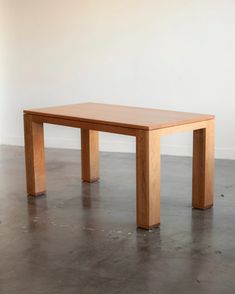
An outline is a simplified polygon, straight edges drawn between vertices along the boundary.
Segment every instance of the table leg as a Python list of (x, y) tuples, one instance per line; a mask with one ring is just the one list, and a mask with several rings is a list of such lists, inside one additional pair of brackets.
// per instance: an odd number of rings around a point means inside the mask
[(29, 195), (36, 196), (43, 194), (45, 194), (46, 190), (46, 178), (45, 165), (44, 144), (44, 140), (43, 123), (38, 123), (33, 121), (33, 115), (24, 114), (24, 125), (25, 147), (25, 152), (26, 172), (27, 192)]
[(151, 131), (140, 130), (137, 134), (136, 143), (136, 180), (137, 188), (136, 186), (137, 198), (137, 226), (144, 229), (151, 229), (152, 227), (156, 227), (160, 225), (160, 136), (157, 130)]
[(192, 207), (200, 209), (205, 209), (209, 208), (213, 206), (214, 180), (214, 120), (209, 120), (207, 123), (207, 127), (203, 129), (195, 130), (193, 136), (193, 172), (192, 201)]
[(99, 135), (98, 131), (91, 130), (87, 129), (81, 129), (81, 154), (82, 176), (82, 180), (86, 182), (94, 182), (98, 180), (99, 180)]

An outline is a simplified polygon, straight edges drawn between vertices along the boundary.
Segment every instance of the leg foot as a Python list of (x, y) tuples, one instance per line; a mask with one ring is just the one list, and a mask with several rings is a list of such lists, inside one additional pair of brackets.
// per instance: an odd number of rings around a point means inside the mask
[(137, 194), (137, 226), (144, 229), (150, 229), (154, 227), (158, 227), (160, 224), (160, 134), (156, 131), (139, 131), (137, 135), (136, 154), (137, 172), (136, 170)]
[(33, 117), (31, 115), (25, 114), (24, 117), (25, 144), (25, 153), (26, 171), (27, 193), (32, 196), (36, 196), (40, 195), (45, 194), (46, 190), (46, 182), (45, 161), (44, 148), (44, 144), (43, 123), (38, 123), (33, 121)]
[(214, 120), (209, 120), (207, 123), (207, 127), (203, 129), (195, 130), (193, 137), (193, 175), (192, 200), (192, 204), (193, 208), (202, 209), (207, 209), (213, 207), (214, 182)]
[(99, 144), (98, 135), (99, 135), (98, 131), (91, 130), (85, 129), (81, 129), (81, 153), (82, 175), (82, 181), (87, 182), (94, 182), (99, 180)]

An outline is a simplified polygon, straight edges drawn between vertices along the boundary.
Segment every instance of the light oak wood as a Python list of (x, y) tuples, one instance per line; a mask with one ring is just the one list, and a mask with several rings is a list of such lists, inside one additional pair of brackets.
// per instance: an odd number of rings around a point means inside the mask
[(128, 128), (151, 130), (169, 127), (211, 119), (215, 116), (201, 114), (181, 112), (146, 108), (124, 106), (104, 104), (94, 103), (84, 103), (80, 104), (62, 106), (28, 110), (26, 112), (31, 114), (58, 118), (81, 121), (89, 123), (102, 124), (112, 126), (116, 126)]
[(86, 182), (94, 182), (98, 180), (99, 178), (99, 142), (98, 137), (99, 133), (97, 131), (86, 129), (81, 129), (81, 152), (82, 174), (82, 180)]
[(71, 127), (88, 129), (111, 133), (127, 135), (132, 136), (136, 136), (136, 129), (131, 128), (123, 127), (108, 125), (92, 123), (82, 121), (67, 119), (65, 119), (57, 117), (50, 117), (38, 115), (33, 115), (33, 120), (36, 122), (41, 123), (45, 123), (59, 125)]
[(27, 193), (32, 196), (37, 196), (46, 193), (46, 181), (45, 164), (44, 145), (43, 124), (34, 122), (31, 115), (25, 114), (24, 117), (25, 144), (25, 151), (26, 173), (27, 189)]
[(193, 136), (193, 161), (192, 198), (192, 207), (200, 209), (206, 209), (212, 207), (213, 203), (214, 185), (214, 120), (211, 120), (206, 123), (206, 127), (202, 129), (195, 130)]
[(148, 229), (159, 226), (160, 224), (160, 136), (158, 131), (138, 131), (136, 139), (136, 162), (137, 166), (136, 171), (136, 179), (137, 201), (137, 226), (141, 228)]
[[(108, 125), (93, 123), (85, 122), (76, 120), (59, 118), (60, 117), (53, 117), (37, 115), (32, 115), (33, 122), (34, 121), (38, 123), (45, 123), (57, 125), (68, 126), (68, 127), (81, 128), (88, 129), (111, 133), (120, 134), (131, 136), (136, 136), (137, 134), (138, 129)], [(205, 121), (204, 121), (189, 123), (184, 124), (170, 127), (166, 127), (159, 129), (158, 130), (160, 135), (168, 135), (180, 132), (183, 132), (206, 128), (207, 124), (207, 120)]]
[(208, 115), (142, 108), (91, 103), (80, 104), (63, 106), (29, 110), (25, 110), (25, 149), (26, 165), (27, 187), (28, 194), (33, 195), (38, 195), (44, 193), (46, 189), (45, 184), (45, 167), (43, 133), (43, 124), (46, 123), (81, 128), (82, 181), (92, 182), (99, 179), (99, 159), (98, 136), (98, 131), (128, 135), (136, 137), (136, 159), (137, 227), (148, 229), (160, 225), (160, 136), (167, 135), (179, 132), (190, 131), (194, 131), (193, 164), (193, 182), (192, 203), (193, 207), (203, 209), (211, 207), (213, 203), (214, 155), (214, 115)]
[(207, 119), (206, 121), (190, 123), (179, 125), (171, 127), (163, 128), (159, 129), (158, 131), (161, 136), (164, 135), (169, 135), (174, 134), (180, 132), (184, 132), (191, 131), (199, 129), (206, 128), (207, 124)]

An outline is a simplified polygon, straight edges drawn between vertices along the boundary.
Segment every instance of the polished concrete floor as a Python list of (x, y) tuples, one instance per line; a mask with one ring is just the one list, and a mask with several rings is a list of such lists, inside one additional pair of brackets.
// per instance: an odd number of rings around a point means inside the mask
[(161, 220), (161, 227), (150, 231), (137, 230), (135, 226), (135, 158), (133, 154), (101, 153), (101, 179), (99, 183), (88, 184), (80, 182), (80, 151), (51, 149), (46, 151), (47, 163), (47, 197), (33, 198), (26, 199), (23, 148), (2, 146), (0, 150), (0, 200), (0, 294), (59, 294), (134, 293), (192, 294), (196, 293), (217, 294), (235, 293), (235, 161), (221, 160), (216, 161), (215, 205), (213, 209), (203, 211), (191, 209), (191, 158), (162, 156)]

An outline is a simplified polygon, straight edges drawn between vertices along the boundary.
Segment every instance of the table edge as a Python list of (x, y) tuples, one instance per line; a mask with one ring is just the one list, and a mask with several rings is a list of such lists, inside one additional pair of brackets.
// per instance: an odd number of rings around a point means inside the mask
[[(187, 119), (183, 120), (179, 123), (168, 123), (149, 126), (131, 124), (123, 123), (112, 122), (93, 119), (81, 118), (70, 116), (59, 115), (53, 114), (48, 114), (32, 111), (34, 110), (23, 110), (23, 114), (28, 114), (34, 116), (39, 116), (47, 118), (54, 118), (72, 121), (78, 121), (85, 123), (85, 122), (89, 123), (111, 126), (116, 127), (120, 127), (139, 130), (149, 130), (147, 131), (172, 127), (179, 126), (187, 124), (201, 122), (210, 120), (215, 119), (215, 115), (210, 115), (204, 114), (205, 117), (192, 119)], [(204, 115), (202, 114), (198, 114), (202, 116)]]

